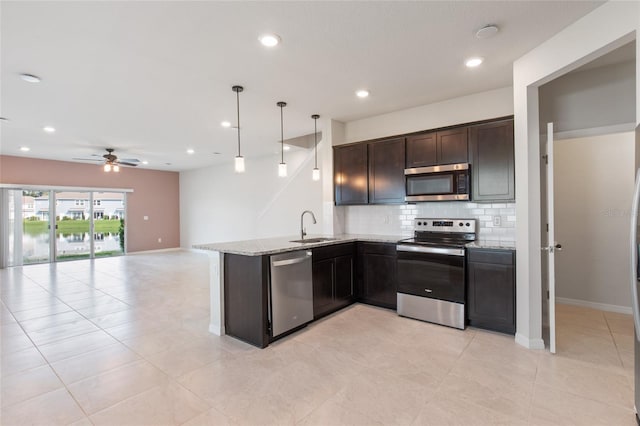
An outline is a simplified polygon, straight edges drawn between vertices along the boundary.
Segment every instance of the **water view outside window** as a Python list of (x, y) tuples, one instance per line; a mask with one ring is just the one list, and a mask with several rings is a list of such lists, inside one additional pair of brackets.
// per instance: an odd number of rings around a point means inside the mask
[(89, 258), (91, 254), (91, 244), (90, 223), (91, 215), (89, 207), (90, 192), (55, 192), (55, 198), (58, 201), (55, 214), (56, 236), (56, 260), (68, 260)]
[[(13, 205), (10, 204), (10, 209), (17, 213), (21, 210), (23, 232), (21, 246), (22, 244), (22, 260), (23, 264), (41, 263), (50, 261), (50, 241), (49, 218), (50, 204), (49, 191), (27, 190), (23, 191), (12, 191), (15, 193), (21, 193), (22, 199), (17, 201), (14, 197)], [(21, 202), (20, 207), (16, 201)]]

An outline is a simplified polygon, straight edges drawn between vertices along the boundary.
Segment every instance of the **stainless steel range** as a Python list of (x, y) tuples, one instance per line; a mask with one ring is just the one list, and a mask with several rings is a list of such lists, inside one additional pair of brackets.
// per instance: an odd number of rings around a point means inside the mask
[(397, 274), (398, 278), (397, 311), (399, 315), (449, 326), (461, 329), (465, 329), (465, 245), (476, 239), (476, 219), (444, 219), (416, 218), (414, 222), (414, 238), (399, 242), (397, 246)]

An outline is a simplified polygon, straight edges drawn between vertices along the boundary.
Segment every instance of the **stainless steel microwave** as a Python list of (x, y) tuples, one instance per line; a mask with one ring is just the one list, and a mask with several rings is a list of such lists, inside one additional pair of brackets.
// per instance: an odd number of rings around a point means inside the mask
[(405, 169), (406, 189), (405, 201), (411, 202), (432, 201), (469, 200), (470, 190), (470, 183), (469, 164), (465, 163)]

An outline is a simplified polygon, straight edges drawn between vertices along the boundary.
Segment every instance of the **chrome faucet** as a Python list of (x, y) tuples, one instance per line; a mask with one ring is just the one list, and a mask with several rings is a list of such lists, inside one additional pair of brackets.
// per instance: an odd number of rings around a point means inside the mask
[(317, 222), (315, 216), (313, 212), (309, 210), (306, 210), (302, 212), (301, 217), (301, 239), (305, 239), (304, 238), (307, 234), (305, 229), (304, 226), (304, 215), (307, 213), (311, 214), (313, 222), (313, 224), (316, 224)]

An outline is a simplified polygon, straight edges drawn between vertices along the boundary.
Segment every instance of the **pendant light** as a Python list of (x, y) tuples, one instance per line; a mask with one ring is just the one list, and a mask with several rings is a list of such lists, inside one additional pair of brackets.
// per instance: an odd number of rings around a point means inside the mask
[(281, 101), (276, 104), (280, 107), (281, 123), (281, 162), (278, 168), (278, 177), (287, 177), (287, 166), (284, 160), (284, 149), (283, 126), (283, 109), (287, 104)]
[(317, 119), (321, 117), (317, 114), (315, 114), (310, 117), (315, 120), (314, 121), (314, 141), (315, 139), (314, 147), (315, 153), (314, 151), (315, 166), (312, 172), (312, 178), (315, 182), (316, 181), (320, 180), (320, 171), (318, 167), (317, 160)]
[(245, 172), (245, 165), (244, 158), (241, 154), (240, 129), (240, 116), (239, 97), (239, 93), (244, 90), (242, 86), (236, 85), (231, 88), (236, 93), (237, 107), (237, 126), (238, 148), (238, 154), (235, 158), (235, 173), (241, 173)]

